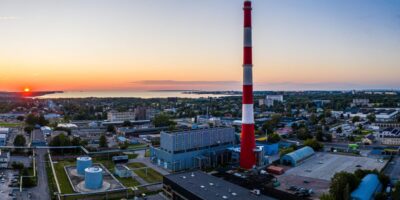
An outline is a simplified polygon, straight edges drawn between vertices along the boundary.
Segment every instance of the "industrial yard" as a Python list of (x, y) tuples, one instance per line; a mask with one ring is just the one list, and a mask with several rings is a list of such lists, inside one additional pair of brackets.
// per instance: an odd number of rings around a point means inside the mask
[(316, 153), (315, 155), (309, 158), (302, 163), (298, 166), (293, 168), (288, 169), (285, 174), (288, 175), (296, 175), (301, 174), (302, 176), (319, 179), (330, 181), (334, 174), (341, 171), (351, 172), (351, 173), (359, 169), (368, 169), (373, 170), (375, 169), (380, 170), (386, 165), (386, 161), (374, 159), (374, 158), (355, 156), (340, 155), (336, 154), (324, 153)]

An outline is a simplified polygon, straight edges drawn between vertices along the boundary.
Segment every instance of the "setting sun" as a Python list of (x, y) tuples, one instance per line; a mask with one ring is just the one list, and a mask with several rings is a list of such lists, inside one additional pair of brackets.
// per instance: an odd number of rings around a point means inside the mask
[(24, 88), (24, 92), (30, 92), (30, 88)]

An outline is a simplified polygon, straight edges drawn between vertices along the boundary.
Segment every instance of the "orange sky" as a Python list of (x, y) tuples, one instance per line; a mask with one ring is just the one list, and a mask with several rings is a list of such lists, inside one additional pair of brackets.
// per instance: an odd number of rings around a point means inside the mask
[[(20, 91), (26, 86), (36, 90), (146, 90), (169, 89), (194, 89), (217, 90), (223, 89), (240, 90), (242, 75), (242, 0), (224, 0), (218, 1), (206, 0), (185, 2), (174, 0), (169, 1), (157, 0), (152, 1), (98, 0), (94, 6), (92, 1), (62, 0), (56, 3), (50, 0), (44, 0), (39, 3), (17, 0), (0, 2), (0, 91)], [(294, 0), (289, 4), (277, 1), (254, 1), (254, 77), (256, 89), (343, 89), (378, 88), (399, 89), (400, 59), (400, 27), (399, 6), (391, 5), (396, 3), (366, 0), (361, 3), (338, 0), (316, 2), (305, 0), (300, 4)], [(340, 16), (336, 10), (341, 10)]]

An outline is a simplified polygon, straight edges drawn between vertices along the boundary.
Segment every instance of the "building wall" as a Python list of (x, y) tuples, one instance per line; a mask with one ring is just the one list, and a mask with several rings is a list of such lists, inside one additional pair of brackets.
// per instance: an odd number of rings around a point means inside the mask
[(222, 127), (224, 128), (218, 128), (200, 129), (180, 132), (176, 132), (172, 133), (162, 132), (160, 136), (161, 140), (160, 148), (166, 151), (171, 153), (175, 153), (194, 150), (204, 148), (215, 145), (227, 144), (231, 144), (235, 142), (234, 128)]
[(228, 153), (226, 149), (234, 145), (235, 138), (234, 128), (212, 128), (208, 129), (202, 129), (171, 133), (161, 132), (160, 148), (151, 148), (151, 158), (154, 163), (166, 169), (173, 171), (178, 171), (188, 169), (211, 166), (228, 161)]

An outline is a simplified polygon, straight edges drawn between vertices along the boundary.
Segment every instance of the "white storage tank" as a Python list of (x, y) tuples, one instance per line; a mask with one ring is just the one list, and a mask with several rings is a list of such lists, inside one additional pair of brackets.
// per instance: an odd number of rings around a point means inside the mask
[(103, 171), (101, 168), (97, 167), (91, 167), (85, 169), (85, 187), (88, 189), (90, 189), (94, 190), (102, 188), (103, 184)]
[(84, 174), (85, 176), (85, 169), (91, 167), (92, 167), (92, 158), (87, 156), (82, 156), (84, 157), (78, 157), (77, 160), (77, 170), (78, 174), (83, 176)]

